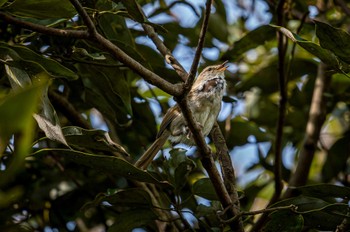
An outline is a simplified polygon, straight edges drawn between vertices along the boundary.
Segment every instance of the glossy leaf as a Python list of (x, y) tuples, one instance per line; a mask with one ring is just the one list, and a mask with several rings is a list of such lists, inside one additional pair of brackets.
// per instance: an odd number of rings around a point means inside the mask
[(346, 169), (346, 163), (350, 155), (350, 149), (348, 145), (349, 145), (350, 141), (350, 132), (346, 132), (343, 137), (336, 141), (329, 150), (327, 156), (325, 163), (322, 170), (322, 177), (325, 182), (327, 182), (334, 178), (336, 178), (339, 172)]
[(192, 187), (192, 190), (194, 194), (210, 200), (218, 200), (218, 198), (212, 183), (209, 178), (202, 178), (195, 182)]
[(20, 69), (24, 67), (28, 68), (34, 74), (40, 73), (41, 71), (45, 71), (49, 75), (53, 77), (63, 77), (72, 80), (77, 79), (78, 76), (72, 71), (53, 60), (40, 55), (25, 47), (21, 46), (9, 46), (3, 43), (0, 43), (0, 57), (6, 61), (8, 65), (16, 67)]
[(345, 31), (339, 28), (337, 28), (330, 26), (331, 25), (316, 20), (315, 22), (316, 26), (316, 34), (319, 39), (320, 43), (322, 47), (331, 51), (338, 57), (348, 64), (350, 63), (350, 35)]
[(59, 18), (63, 17), (66, 18), (70, 18), (74, 16), (76, 12), (73, 6), (69, 1), (53, 0), (16, 0), (8, 7), (5, 9), (15, 15), (28, 17), (45, 19), (46, 18)]
[(19, 89), (0, 101), (0, 135), (2, 144), (7, 144), (8, 141), (4, 141), (5, 138), (8, 139), (14, 134), (16, 134), (15, 141), (18, 143), (11, 163), (0, 174), (0, 187), (1, 187), (12, 181), (17, 172), (21, 169), (24, 162), (25, 157), (29, 154), (33, 140), (34, 122), (31, 115), (36, 111), (42, 89), (42, 85), (36, 85), (34, 86), (30, 86), (23, 89)]
[(128, 13), (131, 17), (132, 18), (136, 21), (142, 23), (145, 21), (145, 17), (140, 7), (136, 1), (134, 0), (122, 0), (123, 5), (127, 8), (128, 12)]
[(102, 130), (89, 130), (77, 127), (72, 126), (68, 127), (62, 128), (62, 131), (65, 137), (68, 144), (72, 146), (78, 146), (76, 147), (87, 149), (85, 148), (91, 149), (94, 151), (103, 151), (111, 154), (116, 153), (125, 155), (129, 155), (122, 146), (112, 141), (112, 140), (107, 132)]
[(271, 207), (282, 206), (286, 206), (293, 205), (297, 206), (297, 213), (301, 213), (304, 219), (304, 225), (313, 228), (323, 230), (334, 230), (342, 221), (346, 215), (350, 207), (346, 204), (340, 203), (329, 203), (323, 200), (317, 198), (304, 196), (300, 196), (298, 197), (292, 198), (281, 201)]
[(296, 192), (305, 196), (315, 197), (320, 198), (348, 198), (350, 195), (350, 188), (342, 186), (335, 185), (329, 184), (320, 184), (316, 185), (311, 185), (294, 188), (293, 188)]
[(195, 163), (190, 159), (186, 157), (185, 152), (186, 151), (176, 151), (172, 150), (171, 154), (172, 160), (176, 159), (178, 160), (175, 165), (175, 171), (174, 175), (175, 183), (176, 188), (179, 190), (187, 183), (187, 180), (189, 175), (195, 167)]
[(287, 29), (282, 27), (275, 27), (286, 36), (303, 48), (320, 59), (323, 62), (336, 70), (340, 71), (343, 67), (340, 64), (336, 56), (330, 51), (326, 49), (325, 49), (318, 45), (310, 41), (308, 41), (302, 38), (298, 35), (294, 33), (293, 33)]
[(33, 153), (34, 158), (35, 156), (41, 157), (52, 152), (70, 161), (92, 168), (100, 170), (108, 174), (124, 177), (128, 179), (157, 184), (168, 185), (164, 182), (161, 183), (148, 173), (135, 167), (131, 164), (124, 160), (120, 158), (112, 156), (99, 155), (77, 151), (65, 149), (43, 149)]
[(270, 219), (264, 228), (264, 231), (269, 232), (278, 232), (291, 231), (295, 232), (302, 231), (304, 222), (303, 217), (302, 215), (298, 214), (295, 213), (289, 210), (282, 210), (274, 212), (273, 213), (269, 215)]
[(150, 223), (158, 218), (156, 214), (150, 209), (139, 209), (135, 210), (129, 210), (117, 215), (115, 223), (108, 229), (108, 232), (130, 231), (135, 228), (145, 226), (150, 224)]
[(146, 207), (148, 208), (152, 206), (152, 200), (147, 192), (143, 190), (135, 188), (134, 189), (130, 189), (122, 190), (118, 190), (117, 192), (110, 194), (100, 193), (102, 194), (97, 195), (93, 201), (86, 204), (82, 209), (84, 212), (92, 207), (96, 207), (100, 206), (103, 202), (108, 202), (113, 207), (118, 207), (122, 206), (129, 207), (138, 207), (136, 208)]
[(237, 41), (233, 43), (232, 48), (227, 51), (223, 56), (223, 59), (226, 60), (235, 61), (240, 58), (243, 54), (251, 49), (255, 48), (260, 45), (264, 45), (264, 43), (271, 40), (276, 37), (276, 29), (268, 25), (263, 25), (249, 32), (244, 36)]
[(270, 139), (270, 135), (258, 128), (254, 123), (243, 120), (239, 118), (235, 118), (237, 119), (231, 121), (231, 128), (232, 128), (226, 140), (229, 147), (238, 146), (245, 144), (248, 142), (248, 137), (253, 136), (255, 137), (257, 142), (262, 142), (271, 140)]

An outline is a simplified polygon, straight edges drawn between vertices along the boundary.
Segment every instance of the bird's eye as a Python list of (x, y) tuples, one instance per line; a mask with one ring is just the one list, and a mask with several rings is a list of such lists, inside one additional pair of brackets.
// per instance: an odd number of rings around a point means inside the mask
[(210, 67), (209, 69), (208, 67), (208, 71), (212, 71), (214, 69)]

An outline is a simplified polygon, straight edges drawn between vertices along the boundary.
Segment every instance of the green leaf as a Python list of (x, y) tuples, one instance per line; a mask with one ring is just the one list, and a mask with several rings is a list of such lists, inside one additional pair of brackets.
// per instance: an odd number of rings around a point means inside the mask
[(342, 186), (340, 186), (329, 184), (316, 184), (318, 185), (313, 185), (298, 187), (292, 189), (297, 193), (302, 194), (305, 196), (315, 197), (320, 198), (348, 198), (350, 195), (350, 188)]
[(278, 232), (291, 231), (295, 232), (302, 231), (304, 222), (303, 217), (302, 215), (294, 213), (290, 210), (279, 210), (269, 215), (270, 219), (264, 228), (263, 232)]
[(140, 23), (143, 23), (146, 19), (141, 8), (135, 0), (121, 0), (123, 4), (127, 9), (128, 10), (128, 14), (136, 21)]
[(302, 38), (298, 35), (294, 33), (283, 27), (274, 26), (272, 26), (276, 28), (286, 36), (303, 48), (320, 59), (322, 61), (329, 66), (334, 69), (341, 72), (342, 68), (344, 68), (340, 64), (336, 56), (330, 51), (326, 49), (325, 49), (318, 45), (310, 41), (308, 41)]
[(112, 122), (121, 125), (127, 124), (130, 120), (130, 116), (132, 116), (131, 101), (130, 90), (125, 75), (127, 74), (122, 70), (117, 70), (114, 68), (100, 67), (84, 64), (78, 64), (77, 68), (79, 71), (86, 89), (85, 90), (85, 101), (97, 109)]
[(215, 14), (211, 14), (209, 18), (208, 30), (211, 34), (212, 36), (221, 41), (226, 42), (227, 40), (228, 34), (229, 36), (228, 29), (226, 19), (222, 17), (223, 16), (217, 13), (213, 13)]
[[(175, 163), (175, 174), (174, 172), (175, 185), (177, 190), (181, 190), (186, 183), (189, 175), (195, 167), (195, 163), (190, 159), (186, 156), (186, 152), (187, 151), (174, 149), (170, 152), (172, 160), (171, 158), (172, 163)], [(174, 162), (174, 159), (178, 160)]]
[(338, 173), (343, 171), (346, 170), (347, 165), (347, 161), (349, 157), (350, 151), (349, 142), (350, 144), (350, 132), (346, 132), (343, 137), (336, 141), (328, 151), (327, 157), (324, 165), (322, 169), (322, 177), (325, 182), (327, 182), (336, 177), (337, 177)]
[(72, 18), (76, 13), (76, 12), (73, 6), (69, 1), (53, 0), (17, 0), (4, 9), (9, 12), (15, 15), (33, 18), (45, 19), (46, 18)]
[(231, 121), (231, 125), (232, 129), (229, 134), (227, 140), (226, 140), (229, 147), (238, 146), (246, 144), (248, 142), (248, 138), (249, 136), (253, 136), (256, 138), (257, 142), (262, 142), (269, 141), (271, 140), (271, 136), (267, 133), (262, 131), (257, 125), (252, 122), (250, 122), (240, 118), (235, 118), (235, 119)]
[(99, 155), (77, 151), (65, 149), (42, 149), (32, 154), (34, 156), (42, 156), (53, 152), (57, 155), (61, 156), (70, 161), (92, 168), (100, 170), (108, 174), (125, 177), (125, 178), (139, 181), (157, 184), (163, 184), (169, 186), (169, 184), (165, 182), (161, 182), (156, 179), (151, 175), (145, 171), (139, 169), (135, 167), (131, 164), (123, 159), (117, 157), (111, 156)]
[(148, 193), (144, 190), (137, 188), (129, 188), (131, 189), (119, 190), (112, 194), (108, 194), (102, 193), (97, 195), (93, 201), (88, 203), (83, 206), (82, 211), (86, 211), (92, 207), (96, 207), (100, 206), (102, 202), (107, 202), (111, 204), (112, 206), (119, 207), (125, 206), (126, 207), (146, 207), (148, 208), (152, 206), (152, 200)]
[(230, 49), (224, 54), (222, 59), (227, 60), (234, 61), (238, 60), (241, 56), (243, 54), (249, 50), (255, 48), (260, 45), (264, 45), (264, 43), (273, 39), (276, 37), (276, 29), (268, 25), (263, 25), (249, 32), (244, 36), (233, 44), (231, 49)]
[(32, 115), (37, 108), (42, 90), (42, 85), (37, 85), (24, 88), (10, 94), (5, 98), (0, 101), (0, 135), (1, 143), (5, 145), (9, 141), (5, 141), (5, 139), (9, 139), (11, 135), (15, 134), (16, 145), (13, 157), (10, 164), (6, 168), (0, 172), (0, 187), (1, 187), (12, 181), (15, 175), (22, 167), (24, 163), (24, 159), (30, 152), (33, 139), (34, 124), (34, 120), (32, 119)]
[[(259, 69), (255, 72), (253, 74), (249, 75), (234, 87), (239, 91), (242, 92), (249, 90), (254, 87), (257, 87), (262, 90), (261, 93), (265, 95), (270, 95), (270, 94), (278, 91), (278, 85), (275, 84), (278, 83), (278, 76), (276, 70), (278, 70), (278, 60), (274, 59), (265, 66)], [(316, 76), (317, 72), (317, 63), (313, 60), (295, 57), (290, 65), (290, 71), (291, 69), (290, 75), (288, 78), (289, 81), (306, 76), (311, 77)], [(302, 69), (298, 67), (303, 67)], [(284, 67), (287, 68), (287, 65)]]
[(129, 155), (122, 146), (112, 141), (107, 131), (99, 130), (89, 130), (78, 127), (73, 126), (62, 128), (62, 130), (68, 144), (79, 147), (83, 149), (91, 149), (94, 151), (102, 151), (110, 153), (116, 153), (125, 155)]
[(284, 200), (277, 203), (271, 206), (272, 207), (293, 205), (297, 206), (297, 213), (303, 214), (304, 222), (305, 226), (313, 228), (320, 230), (334, 230), (342, 221), (348, 212), (349, 208), (348, 204), (338, 203), (334, 203), (332, 204), (320, 199), (312, 197), (302, 196), (301, 196)]
[(78, 77), (74, 72), (55, 61), (38, 54), (27, 48), (23, 46), (10, 46), (4, 43), (0, 43), (0, 58), (6, 61), (6, 63), (10, 66), (16, 67), (23, 70), (23, 67), (27, 67), (25, 71), (30, 71), (33, 75), (42, 72), (40, 71), (45, 71), (49, 75), (53, 77), (61, 77), (65, 78), (69, 80), (74, 80), (78, 78)]
[(350, 62), (350, 35), (345, 31), (341, 29), (337, 28), (335, 28), (325, 23), (318, 21), (314, 21), (316, 25), (316, 34), (319, 39), (320, 43), (320, 44), (323, 48), (328, 49), (331, 51), (342, 60), (347, 63), (349, 64)]
[(115, 223), (106, 231), (110, 232), (131, 231), (135, 228), (145, 226), (147, 225), (158, 218), (156, 214), (150, 209), (136, 209), (138, 210), (133, 210), (125, 211), (115, 217)]
[(9, 0), (0, 0), (0, 7), (7, 3)]
[(200, 179), (193, 184), (192, 189), (193, 194), (197, 195), (210, 200), (218, 200), (218, 198), (212, 183), (210, 179), (208, 178), (204, 178)]

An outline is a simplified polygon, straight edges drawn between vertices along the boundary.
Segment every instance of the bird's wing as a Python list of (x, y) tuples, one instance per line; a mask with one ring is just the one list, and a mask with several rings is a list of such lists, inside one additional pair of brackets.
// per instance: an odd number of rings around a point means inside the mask
[(181, 114), (181, 113), (180, 109), (178, 105), (174, 105), (176, 106), (170, 108), (165, 115), (160, 126), (159, 133), (158, 131), (157, 138), (161, 136), (162, 134), (168, 127), (173, 120)]

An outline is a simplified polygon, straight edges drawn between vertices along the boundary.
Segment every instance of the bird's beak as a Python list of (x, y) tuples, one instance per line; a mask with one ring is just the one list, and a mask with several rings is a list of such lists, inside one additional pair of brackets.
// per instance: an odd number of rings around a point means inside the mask
[(228, 67), (228, 65), (226, 65), (228, 62), (228, 60), (222, 63), (222, 64), (218, 66), (217, 70), (220, 71), (225, 71)]

